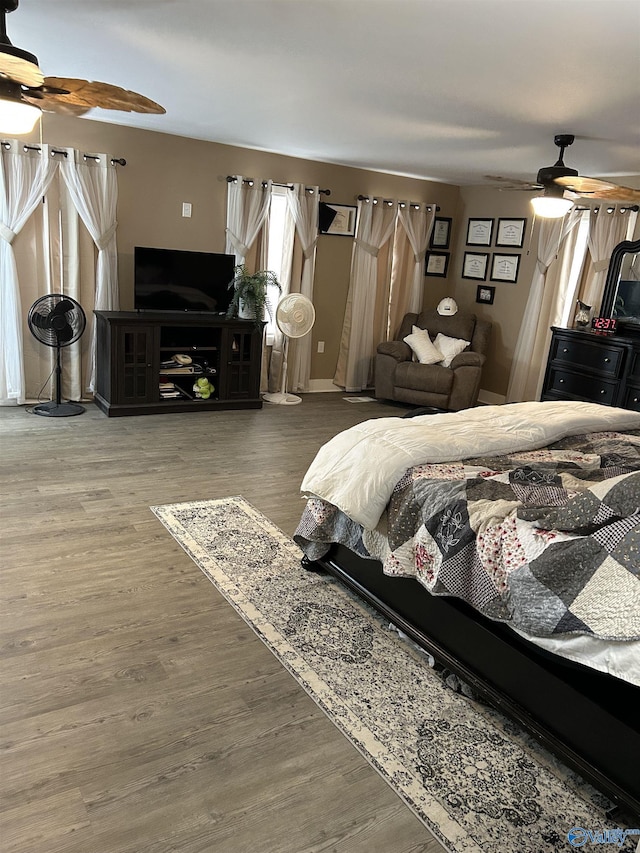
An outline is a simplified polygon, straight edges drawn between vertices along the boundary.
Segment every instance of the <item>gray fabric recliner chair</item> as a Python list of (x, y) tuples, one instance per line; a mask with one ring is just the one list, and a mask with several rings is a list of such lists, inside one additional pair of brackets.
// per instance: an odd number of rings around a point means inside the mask
[[(378, 344), (375, 365), (375, 394), (376, 398), (447, 410), (456, 411), (474, 406), (477, 402), (483, 365), (492, 323), (477, 318), (474, 314), (459, 312), (452, 316), (442, 316), (434, 310), (427, 310), (418, 315), (414, 313), (405, 315), (396, 339)], [(451, 337), (470, 341), (470, 345), (453, 359), (449, 368), (439, 364), (423, 364), (412, 360), (412, 350), (403, 339), (412, 333), (412, 325), (428, 331), (432, 342), (438, 333)]]

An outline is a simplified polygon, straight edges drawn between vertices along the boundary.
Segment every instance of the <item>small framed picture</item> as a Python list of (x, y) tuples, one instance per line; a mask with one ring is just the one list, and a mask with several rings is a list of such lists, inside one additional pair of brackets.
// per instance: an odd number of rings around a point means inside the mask
[(501, 281), (514, 283), (517, 281), (520, 258), (520, 254), (502, 254), (494, 253), (493, 255), (490, 280), (493, 281)]
[(487, 275), (487, 271), (489, 255), (488, 253), (478, 253), (464, 252), (463, 265), (461, 278), (485, 280)]
[(449, 249), (450, 245), (452, 218), (448, 217), (435, 217), (433, 228), (430, 239), (430, 248)]
[(481, 285), (477, 286), (476, 303), (493, 304), (495, 295), (495, 287), (488, 285)]
[(494, 222), (494, 218), (470, 218), (468, 222), (466, 245), (491, 246), (492, 235)]
[(356, 228), (357, 206), (333, 204), (328, 204), (320, 201), (319, 208), (319, 212), (318, 229), (319, 233), (324, 234), (354, 237)]
[(505, 247), (522, 248), (524, 243), (524, 236), (527, 219), (523, 218), (499, 218), (498, 221), (495, 246), (500, 247)]
[(450, 255), (446, 252), (428, 251), (426, 254), (426, 258), (425, 275), (432, 276), (446, 277), (447, 273)]

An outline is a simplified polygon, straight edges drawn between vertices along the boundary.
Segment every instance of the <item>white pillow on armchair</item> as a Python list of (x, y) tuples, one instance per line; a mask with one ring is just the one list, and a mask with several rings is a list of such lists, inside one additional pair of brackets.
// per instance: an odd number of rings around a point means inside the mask
[(444, 358), (441, 364), (445, 367), (449, 367), (453, 359), (460, 353), (470, 345), (470, 341), (459, 339), (449, 337), (439, 333), (435, 339), (434, 346), (443, 353)]
[(411, 335), (405, 336), (404, 341), (410, 346), (415, 357), (420, 363), (427, 364), (434, 364), (442, 361), (445, 356), (434, 344), (431, 340), (428, 331), (415, 326), (413, 326)]

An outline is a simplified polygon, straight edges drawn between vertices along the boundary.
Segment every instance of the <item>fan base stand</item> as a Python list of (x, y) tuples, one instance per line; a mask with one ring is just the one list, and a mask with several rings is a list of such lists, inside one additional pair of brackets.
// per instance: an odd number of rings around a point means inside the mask
[(52, 401), (36, 405), (32, 408), (32, 412), (38, 415), (50, 417), (67, 417), (81, 414), (86, 411), (84, 407), (78, 404), (69, 402), (63, 403), (61, 402)]
[(263, 393), (262, 396), (265, 401), (271, 403), (283, 405), (296, 405), (302, 402), (302, 398), (296, 395), (290, 393), (276, 392), (274, 393)]

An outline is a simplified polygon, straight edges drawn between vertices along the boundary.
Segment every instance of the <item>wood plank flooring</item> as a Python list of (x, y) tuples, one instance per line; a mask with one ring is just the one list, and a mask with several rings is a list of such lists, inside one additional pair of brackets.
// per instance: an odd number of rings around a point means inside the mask
[(443, 849), (379, 776), (337, 730), (216, 591), (150, 512), (151, 505), (240, 494), (291, 535), (302, 511), (299, 482), (319, 446), (338, 431), (367, 418), (404, 414), (405, 409), (380, 403), (350, 404), (339, 394), (306, 395), (301, 406), (266, 406), (261, 410), (108, 419), (91, 405), (83, 416), (60, 419), (38, 417), (21, 408), (0, 410), (1, 470), (0, 741), (0, 849), (5, 853), (245, 853), (361, 853), (438, 853)]

